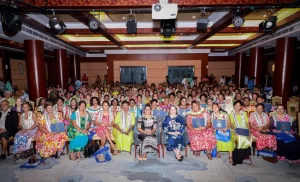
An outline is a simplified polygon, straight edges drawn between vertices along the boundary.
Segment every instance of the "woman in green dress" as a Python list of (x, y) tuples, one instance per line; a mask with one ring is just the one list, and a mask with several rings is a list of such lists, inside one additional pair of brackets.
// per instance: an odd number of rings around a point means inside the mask
[(86, 110), (86, 104), (84, 101), (80, 101), (78, 110), (72, 113), (71, 118), (71, 122), (68, 128), (68, 136), (70, 140), (70, 159), (73, 160), (80, 159), (81, 157), (81, 151), (83, 151), (88, 142), (88, 130), (90, 126), (90, 118)]
[(113, 136), (114, 136), (117, 148), (121, 153), (121, 151), (125, 151), (129, 152), (131, 151), (131, 147), (133, 143), (133, 129), (135, 125), (135, 114), (131, 112), (129, 112), (129, 102), (127, 101), (123, 101), (122, 104), (122, 111), (117, 113), (114, 123)]
[[(229, 162), (231, 165), (233, 161), (232, 158), (232, 153), (235, 147), (235, 143), (233, 134), (232, 133), (230, 130), (231, 124), (228, 114), (226, 112), (220, 111), (220, 109), (217, 103), (214, 103), (212, 106), (213, 113), (212, 111), (211, 117), (212, 121), (216, 119), (217, 120), (225, 120), (226, 122), (226, 128), (220, 129), (215, 131), (216, 133), (217, 143), (217, 149), (218, 153), (217, 156), (220, 160), (220, 157), (221, 159), (220, 152), (229, 152)], [(220, 138), (217, 137), (217, 135), (221, 136), (225, 136), (224, 137)], [(229, 138), (229, 142), (228, 140)]]
[[(235, 132), (235, 139), (237, 144), (236, 148), (233, 153), (233, 165), (240, 164), (242, 164), (244, 159), (250, 156), (251, 154), (251, 148), (252, 142), (249, 133), (249, 126), (248, 117), (247, 113), (241, 110), (243, 105), (243, 103), (239, 100), (234, 102), (234, 111), (229, 115), (231, 123), (231, 127)], [(237, 130), (241, 131), (242, 132), (237, 132)]]

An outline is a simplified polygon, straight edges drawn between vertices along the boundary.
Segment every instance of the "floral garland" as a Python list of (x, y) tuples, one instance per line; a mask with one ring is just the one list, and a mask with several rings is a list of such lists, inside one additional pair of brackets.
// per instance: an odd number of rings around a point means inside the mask
[(21, 122), (23, 129), (28, 129), (33, 126), (34, 123), (32, 117), (32, 111), (29, 111), (28, 114), (28, 118), (26, 124), (25, 121), (25, 113), (22, 113), (21, 117), (21, 121), (23, 122)]
[[(79, 128), (80, 128), (81, 123), (81, 119), (80, 121), (81, 117), (78, 109), (76, 112), (75, 110), (76, 118), (76, 123)], [(86, 124), (88, 120), (89, 115), (88, 114), (85, 110), (85, 130), (86, 128)]]
[(256, 121), (259, 127), (261, 127), (265, 125), (266, 124), (265, 120), (266, 122), (267, 114), (263, 113), (262, 114), (263, 121), (261, 120), (259, 114), (256, 112), (254, 112), (254, 115), (256, 119)]

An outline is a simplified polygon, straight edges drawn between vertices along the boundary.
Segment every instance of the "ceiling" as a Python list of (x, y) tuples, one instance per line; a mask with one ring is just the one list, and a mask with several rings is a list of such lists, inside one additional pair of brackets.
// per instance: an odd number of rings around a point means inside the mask
[[(300, 15), (300, 8), (283, 8), (272, 9), (260, 9), (243, 12), (245, 21), (241, 28), (235, 28), (232, 24), (232, 17), (234, 10), (212, 10), (205, 12), (209, 20), (208, 28), (206, 32), (198, 32), (196, 26), (197, 19), (201, 16), (200, 12), (195, 10), (187, 11), (179, 11), (176, 22), (176, 33), (170, 38), (164, 38), (160, 33), (160, 25), (159, 21), (152, 21), (151, 12), (136, 12), (137, 28), (137, 34), (127, 34), (126, 23), (126, 16), (129, 12), (119, 11), (120, 12), (94, 11), (74, 11), (61, 14), (57, 11), (60, 20), (66, 24), (67, 29), (62, 35), (50, 35), (53, 37), (67, 44), (87, 53), (104, 53), (108, 50), (124, 50), (159, 49), (210, 49), (210, 52), (226, 52), (251, 41), (263, 35), (262, 33), (258, 33), (258, 25), (268, 17), (273, 15), (277, 16), (277, 28), (282, 27), (293, 21), (299, 19)], [(48, 24), (48, 18), (45, 14), (29, 12), (22, 13), (23, 24), (43, 32), (47, 32), (51, 34), (50, 28)], [(101, 26), (101, 30), (97, 32), (91, 32), (87, 25), (88, 21), (93, 18), (99, 19)], [(2, 41), (0, 38), (0, 43), (4, 42), (7, 47), (10, 43), (3, 40), (12, 39), (3, 37)], [(133, 6), (122, 6), (123, 9), (136, 8)], [(59, 5), (53, 4), (53, 9), (60, 9)], [(19, 42), (17, 48), (22, 50), (22, 42)], [(45, 46), (46, 49), (52, 49), (51, 46)], [(27, 1), (30, 3), (39, 1)], [(89, 6), (83, 8), (91, 7)]]

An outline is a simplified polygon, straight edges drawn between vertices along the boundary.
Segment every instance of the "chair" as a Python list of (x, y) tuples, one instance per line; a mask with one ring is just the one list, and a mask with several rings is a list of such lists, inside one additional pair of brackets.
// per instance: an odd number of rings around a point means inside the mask
[(289, 98), (289, 101), (300, 101), (300, 98), (296, 96), (293, 96)]
[(299, 102), (297, 101), (287, 101), (287, 112), (295, 121), (297, 118), (297, 112), (299, 112)]
[(282, 97), (276, 96), (274, 97), (272, 97), (272, 101), (271, 102), (273, 106), (279, 106), (277, 105), (282, 104)]

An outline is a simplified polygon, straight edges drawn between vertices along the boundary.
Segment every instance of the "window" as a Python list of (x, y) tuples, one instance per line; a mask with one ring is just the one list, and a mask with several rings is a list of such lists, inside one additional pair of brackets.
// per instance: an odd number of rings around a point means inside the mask
[(121, 83), (130, 84), (142, 83), (146, 81), (147, 77), (146, 76), (146, 67), (140, 66), (134, 66), (132, 67), (126, 66), (122, 67), (120, 67), (120, 81)]
[(168, 72), (169, 80), (171, 84), (178, 83), (180, 83), (185, 76), (188, 76), (188, 73), (192, 79), (194, 76), (194, 66), (169, 66), (168, 68)]

